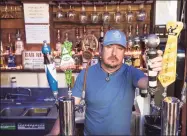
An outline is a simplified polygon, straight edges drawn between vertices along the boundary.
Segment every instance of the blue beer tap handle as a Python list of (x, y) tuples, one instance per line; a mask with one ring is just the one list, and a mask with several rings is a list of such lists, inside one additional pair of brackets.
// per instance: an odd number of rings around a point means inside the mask
[(42, 42), (44, 43), (42, 47), (42, 53), (45, 54), (51, 54), (51, 49), (49, 45), (48, 46), (46, 41)]

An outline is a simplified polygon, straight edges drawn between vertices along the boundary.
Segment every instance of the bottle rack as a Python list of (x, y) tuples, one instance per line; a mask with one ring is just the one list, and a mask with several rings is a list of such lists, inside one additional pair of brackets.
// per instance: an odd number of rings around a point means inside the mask
[[(154, 20), (153, 22), (154, 10), (154, 4), (153, 0), (146, 1), (128, 0), (120, 0), (120, 11), (123, 16), (123, 20), (119, 24), (115, 22), (113, 18), (116, 11), (117, 6), (118, 2), (110, 0), (106, 1), (102, 1), (102, 0), (94, 2), (90, 0), (78, 0), (74, 1), (70, 0), (64, 1), (55, 0), (57, 1), (46, 0), (47, 3), (49, 3), (50, 23), (50, 41), (51, 41), (50, 45), (53, 51), (55, 48), (57, 36), (57, 30), (59, 29), (61, 33), (61, 43), (63, 43), (65, 38), (65, 33), (68, 33), (69, 37), (69, 41), (73, 42), (73, 48), (76, 43), (76, 38), (75, 29), (78, 28), (80, 29), (80, 38), (84, 37), (83, 36), (83, 28), (85, 25), (88, 33), (93, 33), (98, 40), (100, 36), (100, 29), (102, 25), (104, 28), (104, 34), (109, 28), (114, 29), (114, 28), (119, 29), (128, 35), (128, 26), (131, 25), (133, 26), (132, 32), (132, 36), (135, 36), (135, 27), (138, 23), (139, 27), (139, 35), (141, 36), (143, 33), (143, 25), (146, 23), (148, 26), (148, 33), (153, 32)], [(16, 6), (19, 17), (9, 18), (1, 18), (1, 28), (2, 32), (1, 39), (4, 47), (7, 42), (7, 34), (11, 32), (12, 38), (12, 42), (16, 41), (15, 40), (15, 34), (17, 29), (19, 29), (22, 35), (22, 39), (24, 43), (24, 48), (29, 51), (30, 50), (32, 51), (37, 50), (35, 51), (41, 50), (41, 45), (36, 46), (32, 45), (26, 45), (25, 32), (23, 10), (23, 4), (20, 2), (24, 2), (24, 0), (20, 0), (19, 2), (12, 4), (14, 2), (7, 2), (0, 5), (1, 14), (7, 4), (9, 10), (11, 6)], [(139, 10), (139, 5), (143, 3), (144, 5), (144, 9), (147, 14), (146, 20), (141, 22), (136, 20), (136, 16), (133, 21), (128, 23), (125, 17), (129, 4), (132, 8), (131, 9), (134, 14)], [(111, 21), (105, 25), (101, 19), (102, 14), (105, 10), (105, 6), (107, 3), (107, 10), (111, 16)], [(81, 23), (78, 16), (80, 15), (82, 5), (84, 5), (86, 13), (88, 16), (88, 21), (85, 23)], [(94, 5), (95, 4), (97, 13), (100, 15), (100, 21), (97, 23), (92, 23), (89, 18), (94, 11)], [(70, 8), (70, 4), (77, 15), (77, 17), (75, 20), (68, 20), (67, 13)], [(59, 3), (62, 7), (62, 11), (65, 12), (65, 17), (61, 19), (56, 19), (56, 13), (58, 9)], [(17, 57), (19, 61), (20, 62), (22, 58)], [(3, 55), (7, 56), (6, 54)]]

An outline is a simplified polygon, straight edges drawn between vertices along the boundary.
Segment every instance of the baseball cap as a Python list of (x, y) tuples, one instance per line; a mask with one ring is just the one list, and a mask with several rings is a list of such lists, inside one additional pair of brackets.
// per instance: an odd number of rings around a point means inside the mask
[(121, 31), (116, 29), (111, 30), (107, 31), (104, 37), (103, 46), (105, 46), (113, 44), (118, 44), (124, 47), (126, 47), (126, 38), (125, 34)]

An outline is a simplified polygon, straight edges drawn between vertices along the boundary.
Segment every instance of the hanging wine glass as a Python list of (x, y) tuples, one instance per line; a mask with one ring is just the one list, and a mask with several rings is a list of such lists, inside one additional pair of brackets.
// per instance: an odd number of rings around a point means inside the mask
[(56, 18), (59, 19), (66, 17), (65, 16), (64, 12), (63, 12), (61, 7), (59, 3), (58, 8), (58, 9), (56, 13)]
[(13, 18), (13, 16), (9, 13), (7, 4), (4, 9), (4, 13), (3, 11), (2, 14), (1, 18)]
[(88, 19), (87, 15), (86, 14), (84, 5), (82, 5), (82, 9), (79, 17), (81, 23), (86, 23)]
[(14, 9), (14, 14), (15, 18), (16, 18), (20, 17), (18, 15), (17, 6), (15, 6)]
[(10, 18), (15, 18), (15, 12), (12, 5), (10, 8), (9, 15), (10, 13)]
[(107, 10), (107, 4), (105, 7), (105, 12), (103, 13), (103, 17), (102, 17), (104, 24), (108, 24), (110, 21), (110, 14)]
[(72, 8), (70, 4), (70, 8), (67, 14), (67, 16), (70, 20), (74, 20), (76, 16), (75, 10), (73, 9)]
[(131, 9), (131, 6), (129, 4), (128, 9), (126, 16), (126, 19), (128, 23), (131, 23), (132, 22), (134, 17), (133, 13)]
[(119, 5), (118, 3), (117, 10), (114, 15), (114, 20), (116, 23), (120, 23), (122, 20), (122, 15), (119, 9)]
[(139, 11), (137, 13), (137, 21), (145, 21), (146, 17), (146, 15), (147, 15), (145, 10), (144, 9), (144, 4), (141, 4), (139, 7)]
[(91, 19), (92, 23), (98, 23), (99, 19), (99, 16), (96, 10), (96, 7), (94, 3), (94, 11), (91, 15)]

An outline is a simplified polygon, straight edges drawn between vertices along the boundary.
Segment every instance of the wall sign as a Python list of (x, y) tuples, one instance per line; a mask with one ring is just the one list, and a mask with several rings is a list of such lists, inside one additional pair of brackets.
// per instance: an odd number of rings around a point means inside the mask
[(25, 23), (49, 23), (49, 4), (45, 4), (41, 3), (41, 4), (24, 3), (24, 15)]
[(26, 69), (44, 69), (44, 60), (43, 55), (41, 51), (24, 51), (22, 55), (23, 61), (22, 60), (23, 64), (23, 68)]
[(42, 44), (44, 40), (46, 40), (48, 44), (49, 42), (50, 44), (50, 38), (49, 29), (49, 25), (25, 25), (26, 37), (26, 43), (29, 44)]

